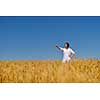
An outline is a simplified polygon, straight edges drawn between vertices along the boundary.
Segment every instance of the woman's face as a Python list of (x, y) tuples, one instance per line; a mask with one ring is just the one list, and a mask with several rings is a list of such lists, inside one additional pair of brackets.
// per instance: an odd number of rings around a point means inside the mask
[(66, 49), (68, 47), (66, 43), (65, 46)]

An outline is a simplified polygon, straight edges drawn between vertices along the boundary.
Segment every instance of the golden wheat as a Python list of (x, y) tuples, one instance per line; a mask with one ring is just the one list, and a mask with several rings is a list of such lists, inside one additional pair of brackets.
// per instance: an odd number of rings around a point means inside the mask
[(61, 82), (59, 83), (68, 82), (100, 82), (100, 60), (92, 59), (82, 60), (84, 59), (78, 59), (65, 64), (62, 64), (61, 61), (56, 60), (56, 61), (51, 60), (43, 61), (0, 61), (0, 82), (3, 83), (36, 83), (50, 83)]

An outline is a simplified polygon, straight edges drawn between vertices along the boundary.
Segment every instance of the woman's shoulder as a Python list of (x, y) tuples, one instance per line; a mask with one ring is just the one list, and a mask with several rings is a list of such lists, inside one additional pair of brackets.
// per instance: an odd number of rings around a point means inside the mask
[(71, 50), (70, 46), (68, 49), (69, 50)]

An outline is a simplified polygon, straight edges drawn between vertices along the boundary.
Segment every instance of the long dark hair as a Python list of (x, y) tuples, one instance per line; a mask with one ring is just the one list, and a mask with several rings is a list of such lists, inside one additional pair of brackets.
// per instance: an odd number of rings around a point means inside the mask
[(64, 43), (67, 44), (67, 48), (69, 48), (70, 47), (69, 42)]

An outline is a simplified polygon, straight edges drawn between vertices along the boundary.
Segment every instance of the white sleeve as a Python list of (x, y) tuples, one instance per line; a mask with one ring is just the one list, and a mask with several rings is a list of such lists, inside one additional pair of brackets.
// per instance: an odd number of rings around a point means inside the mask
[(70, 50), (72, 54), (74, 54), (76, 53), (71, 49)]
[(60, 47), (59, 47), (61, 51), (64, 51), (64, 48)]

